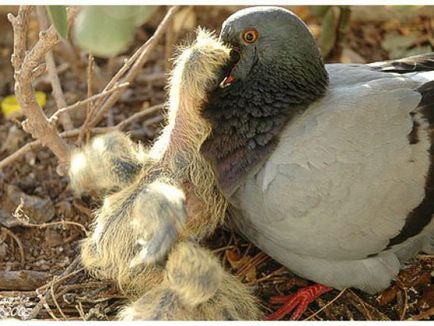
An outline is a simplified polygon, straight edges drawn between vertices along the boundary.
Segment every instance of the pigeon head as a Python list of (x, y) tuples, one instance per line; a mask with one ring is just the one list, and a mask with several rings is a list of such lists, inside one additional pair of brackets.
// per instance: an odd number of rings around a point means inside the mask
[(220, 36), (220, 40), (231, 49), (231, 60), (223, 68), (218, 82), (220, 86), (211, 91), (203, 108), (202, 114), (210, 123), (212, 131), (201, 147), (201, 151), (211, 164), (216, 174), (220, 187), (224, 193), (230, 195), (237, 187), (246, 175), (263, 163), (277, 145), (282, 130), (294, 116), (303, 112), (312, 103), (325, 94), (328, 82), (328, 76), (319, 51), (311, 34), (306, 26), (296, 15), (285, 9), (276, 7), (253, 7), (239, 11), (231, 16), (224, 22)]
[(321, 56), (315, 41), (304, 22), (291, 12), (285, 9), (277, 7), (253, 7), (238, 11), (227, 19), (223, 24), (220, 39), (232, 48), (232, 57), (233, 67), (220, 86), (226, 87), (238, 81), (244, 81), (256, 78), (265, 71), (270, 71), (270, 67), (279, 71), (283, 78), (287, 80), (296, 77), (314, 80), (318, 79), (320, 85), (324, 82), (325, 72)]

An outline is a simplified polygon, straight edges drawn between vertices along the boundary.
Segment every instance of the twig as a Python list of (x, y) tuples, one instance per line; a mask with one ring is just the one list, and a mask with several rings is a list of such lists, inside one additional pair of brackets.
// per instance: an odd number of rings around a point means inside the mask
[(402, 312), (400, 316), (400, 320), (404, 320), (407, 310), (408, 300), (408, 295), (407, 290), (404, 286), (403, 288), (400, 288), (403, 290), (404, 294), (404, 301), (403, 308)]
[(157, 105), (156, 105), (141, 111), (134, 114), (128, 118), (122, 121), (112, 128), (114, 128), (119, 130), (123, 130), (127, 125), (136, 120), (140, 119), (140, 118), (145, 116), (159, 111), (163, 108), (164, 108), (164, 104), (159, 104)]
[(67, 225), (71, 225), (79, 227), (86, 235), (86, 237), (89, 233), (89, 231), (81, 224), (77, 222), (67, 221), (50, 222), (48, 223), (36, 224), (25, 222), (21, 220), (20, 219), (21, 224), (19, 225), (26, 227), (46, 228), (47, 227), (57, 225), (63, 225), (61, 226)]
[[(86, 111), (86, 115), (84, 123), (82, 126), (80, 134), (79, 134), (77, 142), (80, 143), (82, 142), (84, 136), (89, 137), (90, 122), (95, 110), (97, 109), (92, 106), (92, 101), (87, 102)], [(92, 95), (92, 75), (94, 60), (93, 56), (90, 53), (88, 56), (87, 79), (87, 96), (89, 99)]]
[[(56, 66), (53, 55), (52, 50), (49, 50), (45, 55), (45, 59), (47, 67), (48, 72), (48, 76), (52, 87), (52, 92), (58, 109), (62, 108), (67, 106), (58, 75)], [(37, 6), (37, 13), (38, 19), (40, 26), (40, 30), (45, 30), (49, 28), (49, 23), (46, 14), (44, 6)], [(65, 131), (73, 129), (73, 125), (68, 113), (63, 112), (60, 116), (60, 121)]]
[[(37, 141), (28, 144), (10, 156), (0, 162), (0, 168), (12, 162), (30, 150), (41, 145), (48, 147), (58, 159), (59, 163), (57, 171), (60, 175), (65, 175), (69, 167), (70, 153), (69, 147), (64, 140), (65, 135), (59, 134), (53, 119), (48, 119), (36, 100), (32, 83), (32, 74), (39, 66), (40, 60), (60, 41), (57, 33), (52, 26), (40, 33), (39, 39), (35, 45), (30, 51), (26, 52), (26, 38), (28, 14), (30, 7), (21, 6), (16, 16), (8, 15), (14, 31), (14, 53), (11, 59), (15, 70), (15, 91), (18, 101), (27, 120), (23, 122), (23, 129), (32, 135)], [(153, 35), (125, 64), (106, 87), (105, 92), (113, 87), (122, 76), (122, 83), (131, 82), (138, 74), (154, 48), (157, 44), (179, 7), (173, 6), (168, 12)], [(102, 118), (107, 110), (118, 100), (122, 93), (123, 88), (119, 88), (107, 98), (89, 123), (89, 127), (94, 127)], [(71, 19), (75, 11), (68, 10), (69, 19)], [(71, 132), (75, 135), (75, 130), (67, 130), (66, 133)], [(53, 116), (57, 117), (66, 110)]]
[(241, 268), (237, 273), (236, 276), (242, 278), (240, 277), (244, 277), (247, 272), (253, 267), (255, 267), (269, 259), (269, 256), (262, 252), (260, 252), (250, 260), (244, 265)]
[(76, 233), (74, 232), (73, 234), (68, 237), (63, 240), (63, 244), (67, 244), (73, 242), (79, 238), (80, 238), (81, 234), (80, 232)]
[(0, 291), (0, 297), (21, 297), (19, 296), (33, 297), (37, 296), (37, 295), (35, 291), (18, 291), (14, 290), (16, 291)]
[(116, 91), (120, 90), (129, 86), (129, 83), (125, 83), (119, 84), (110, 89), (97, 94), (83, 100), (77, 102), (69, 106), (64, 107), (55, 112), (50, 118), (50, 120), (54, 121), (58, 118), (60, 114), (74, 110), (79, 108), (101, 98), (109, 95)]
[(86, 319), (82, 304), (79, 300), (78, 303), (79, 304), (75, 306), (75, 307), (79, 313), (79, 314), (83, 321), (86, 321)]
[(147, 83), (163, 81), (167, 78), (167, 74), (165, 73), (159, 72), (156, 72), (152, 73), (144, 75), (139, 75), (136, 79), (136, 83)]
[(29, 270), (21, 270), (17, 271), (0, 271), (0, 288), (4, 290), (34, 290), (40, 286), (45, 283), (50, 276), (49, 273)]
[(311, 319), (316, 316), (322, 311), (332, 304), (342, 296), (347, 289), (348, 288), (343, 288), (345, 289), (341, 290), (339, 294), (332, 300), (325, 305), (320, 309), (313, 314), (304, 319), (304, 321), (310, 320)]
[[(327, 319), (330, 320), (337, 320), (337, 319), (333, 312), (329, 307), (325, 307), (325, 308), (323, 311), (326, 316)], [(320, 297), (319, 296), (316, 300), (316, 301), (320, 308), (322, 308), (328, 303)], [(322, 320), (322, 318), (318, 316), (316, 316), (314, 317), (318, 320)]]
[(77, 222), (67, 221), (50, 222), (48, 223), (34, 224), (29, 222), (30, 218), (23, 212), (22, 208), (24, 204), (22, 198), (20, 203), (13, 214), (13, 216), (17, 219), (21, 226), (28, 227), (35, 227), (40, 229), (43, 228), (56, 225), (71, 225), (79, 227), (85, 234), (86, 236), (90, 233), (89, 232), (83, 225)]
[(56, 298), (54, 291), (54, 282), (52, 282), (50, 288), (50, 293), (53, 301), (56, 307), (62, 316), (62, 318), (66, 320), (67, 318), (60, 307)]
[[(140, 72), (152, 51), (156, 46), (171, 22), (175, 14), (179, 10), (180, 6), (171, 7), (151, 38), (130, 58), (108, 84), (106, 88), (112, 88), (130, 66), (131, 68), (122, 79), (121, 82), (132, 82)], [(105, 101), (99, 108), (92, 120), (89, 127), (94, 127), (100, 122), (104, 115), (114, 104), (118, 100), (122, 93), (123, 92), (119, 91), (114, 93), (108, 98)], [(130, 59), (134, 58), (134, 60)]]
[(167, 28), (167, 31), (165, 39), (165, 71), (168, 72), (171, 70), (172, 66), (170, 59), (172, 55), (172, 52), (176, 38), (174, 26), (174, 24), (172, 20)]
[(38, 301), (42, 303), (42, 305), (51, 317), (53, 319), (57, 321), (58, 321), (58, 319), (53, 312), (49, 306), (47, 302), (47, 300), (45, 296), (40, 293), (38, 289), (36, 289), (36, 292), (40, 301)]
[(225, 251), (229, 249), (233, 249), (238, 248), (237, 246), (233, 245), (227, 245), (213, 250), (211, 251), (215, 254), (217, 254), (223, 251)]
[[(40, 300), (32, 310), (30, 314), (28, 315), (26, 319), (29, 320), (34, 319), (39, 313), (43, 306), (50, 294), (50, 293), (47, 289), (44, 294), (45, 295), (41, 295), (37, 292), (38, 293), (38, 297), (40, 297)], [(65, 270), (62, 274), (59, 279), (53, 278), (53, 280), (49, 283), (54, 283), (58, 284), (60, 281), (65, 279), (65, 278), (68, 274), (72, 274), (73, 270), (77, 267), (80, 261), (80, 257), (78, 255), (74, 260)], [(37, 291), (41, 291), (40, 287)]]
[[(83, 269), (85, 268), (80, 268), (76, 270), (75, 270), (66, 274), (65, 275), (66, 269), (65, 271), (62, 275), (61, 277), (55, 278), (49, 283), (46, 284), (38, 288), (40, 291), (45, 290), (46, 290), (52, 285), (50, 284), (56, 285), (73, 276), (85, 270)], [(78, 259), (79, 261), (79, 257), (76, 257), (73, 262), (74, 264)], [(76, 285), (77, 284), (73, 285), (76, 286)]]
[(354, 306), (357, 309), (363, 314), (362, 310), (357, 308), (359, 307), (355, 301), (356, 299), (362, 307), (364, 312), (366, 313), (366, 316), (365, 316), (368, 320), (372, 320), (372, 317), (369, 311), (365, 302), (357, 295), (350, 289), (347, 292), (347, 296)]
[(31, 6), (20, 6), (17, 16), (15, 17), (11, 14), (8, 15), (8, 20), (12, 23), (14, 31), (14, 51), (11, 57), (11, 62), (15, 70), (19, 70), (21, 66), (25, 56), (26, 48), (26, 35), (28, 24), (28, 16), (30, 12)]
[(47, 65), (44, 63), (42, 63), (34, 69), (33, 68), (32, 74), (32, 78), (35, 79), (39, 77), (47, 71)]
[[(35, 93), (32, 84), (32, 73), (41, 61), (45, 54), (55, 46), (59, 41), (58, 35), (53, 26), (39, 34), (39, 39), (31, 50), (26, 52), (25, 42), (27, 29), (27, 18), (30, 7), (21, 6), (16, 17), (11, 14), (7, 15), (13, 27), (14, 35), (14, 53), (12, 61), (14, 67), (15, 93), (18, 101), (27, 120), (23, 122), (23, 129), (46, 146), (55, 154), (59, 161), (59, 165), (57, 170), (59, 174), (65, 175), (69, 164), (70, 154), (69, 148), (65, 141), (58, 134), (56, 126), (49, 121), (36, 99)], [(69, 17), (71, 15), (69, 10)]]
[(0, 162), (0, 169), (2, 169), (6, 166), (9, 165), (27, 153), (31, 151), (40, 147), (42, 143), (38, 140), (37, 140), (30, 143), (28, 143), (12, 154), (1, 161)]
[(421, 320), (432, 316), (433, 314), (434, 316), (434, 307), (431, 307), (431, 308), (417, 315), (413, 316), (406, 320)]
[[(128, 124), (148, 114), (155, 112), (157, 109), (162, 107), (162, 104), (159, 104), (143, 111), (138, 112), (124, 121), (113, 127), (92, 128), (90, 131), (95, 134), (100, 134), (116, 130), (121, 130), (125, 128)], [(12, 154), (1, 161), (0, 162), (0, 169), (2, 169), (15, 161), (19, 159), (27, 153), (38, 148), (42, 145), (40, 140), (36, 140), (23, 146)], [(80, 129), (72, 129), (74, 130), (67, 131), (60, 133), (60, 136), (64, 138), (75, 137), (80, 133)], [(164, 118), (160, 117), (149, 119), (149, 120), (145, 122), (144, 126), (148, 126), (160, 121)], [(77, 108), (78, 104), (77, 102), (67, 110)], [(81, 102), (85, 102), (85, 100)]]
[(286, 268), (282, 266), (283, 267), (281, 267), (265, 276), (255, 280), (248, 283), (246, 284), (251, 285), (258, 284), (269, 279), (273, 276), (282, 272), (286, 271)]
[[(114, 282), (107, 280), (104, 281), (96, 281), (83, 283), (63, 285), (61, 291), (56, 295), (57, 299), (59, 296), (71, 291), (79, 289), (102, 289), (102, 287), (110, 286)], [(125, 295), (120, 297), (125, 298)]]
[(25, 257), (24, 248), (20, 240), (13, 232), (8, 229), (4, 227), (1, 227), (1, 230), (14, 239), (18, 246), (20, 254), (21, 260), (21, 267), (24, 268), (25, 264)]

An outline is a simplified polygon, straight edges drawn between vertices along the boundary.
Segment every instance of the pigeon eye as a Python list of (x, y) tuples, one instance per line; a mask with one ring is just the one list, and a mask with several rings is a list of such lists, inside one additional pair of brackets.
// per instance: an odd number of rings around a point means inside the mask
[(251, 30), (246, 30), (243, 34), (243, 38), (244, 42), (249, 43), (247, 44), (253, 43), (257, 40), (258, 36), (258, 32), (254, 29), (249, 29)]

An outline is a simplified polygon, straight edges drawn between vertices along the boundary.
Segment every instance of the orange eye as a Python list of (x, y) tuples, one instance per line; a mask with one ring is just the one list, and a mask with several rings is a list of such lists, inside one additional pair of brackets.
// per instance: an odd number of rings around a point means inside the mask
[(258, 33), (255, 29), (248, 29), (250, 30), (246, 30), (243, 34), (243, 41), (249, 44), (252, 43), (254, 43), (257, 39), (259, 34)]

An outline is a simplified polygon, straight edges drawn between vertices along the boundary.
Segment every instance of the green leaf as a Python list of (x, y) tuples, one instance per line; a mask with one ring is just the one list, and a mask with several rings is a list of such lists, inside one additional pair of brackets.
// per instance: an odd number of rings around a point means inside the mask
[(327, 13), (330, 8), (330, 6), (326, 6), (322, 5), (323, 6), (313, 6), (309, 8), (312, 15), (315, 16), (320, 17), (324, 17)]
[(64, 39), (66, 39), (68, 34), (68, 27), (67, 16), (66, 7), (64, 6), (47, 6), (47, 11), (49, 15), (51, 22), (54, 26), (58, 34)]
[(327, 56), (333, 49), (335, 45), (337, 36), (337, 27), (339, 20), (339, 8), (335, 7), (329, 7), (323, 19), (319, 41), (319, 46), (321, 50), (323, 57), (327, 57)]
[(157, 8), (156, 6), (83, 6), (74, 23), (73, 30), (73, 38), (75, 43), (81, 48), (86, 50), (99, 57), (109, 57), (117, 55), (127, 50), (128, 46), (133, 42), (135, 33), (135, 28), (150, 18)]

